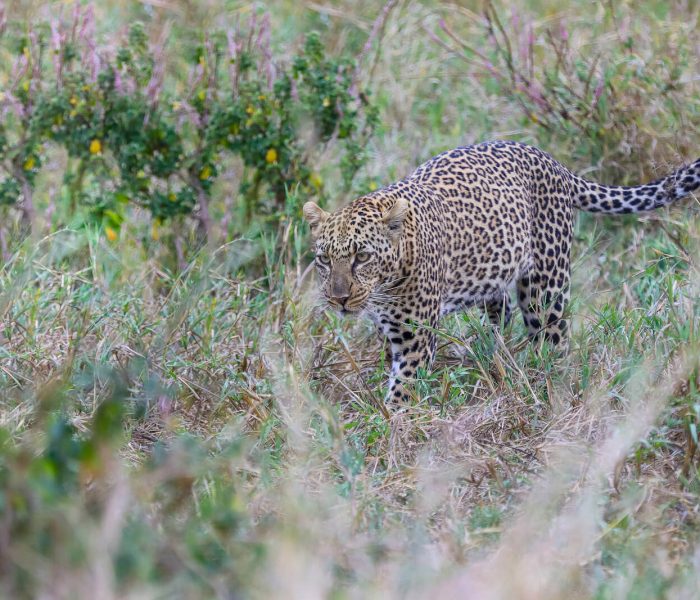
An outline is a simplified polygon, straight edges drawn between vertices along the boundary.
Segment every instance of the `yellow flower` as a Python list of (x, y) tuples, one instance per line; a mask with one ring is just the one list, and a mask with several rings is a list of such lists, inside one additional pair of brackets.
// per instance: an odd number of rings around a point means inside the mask
[(73, 106), (77, 105), (78, 101), (78, 99), (74, 96), (73, 96), (69, 99), (69, 103)]
[(378, 187), (376, 182), (372, 181), (369, 184), (369, 190), (371, 191), (375, 191), (377, 188)]
[(29, 58), (30, 54), (30, 51), (28, 47), (26, 46), (24, 46), (23, 49), (23, 53), (25, 57)]
[(175, 202), (177, 199), (177, 197), (175, 193), (171, 192), (172, 193), (169, 193), (168, 197), (171, 202)]
[(254, 111), (254, 107), (252, 105), (248, 105), (246, 109), (246, 113), (250, 115), (252, 115)]
[(89, 152), (94, 155), (96, 155), (101, 154), (102, 150), (102, 145), (100, 140), (98, 139), (93, 139), (90, 144), (89, 148)]
[(212, 174), (212, 170), (210, 166), (206, 165), (201, 171), (199, 175), (200, 180), (206, 180), (210, 178)]
[(154, 241), (158, 241), (159, 239), (159, 235), (158, 222), (157, 220), (153, 222), (151, 232), (151, 236)]
[(200, 101), (204, 101), (206, 98), (206, 91), (204, 90), (200, 90), (198, 94), (198, 97)]
[(266, 96), (261, 94), (261, 95), (258, 96), (258, 98), (260, 101), (264, 101), (266, 98)]
[(325, 97), (322, 102), (323, 107), (329, 107), (331, 104), (331, 100), (327, 97)]
[(30, 87), (30, 83), (29, 81), (25, 81), (22, 85), (22, 89), (26, 92), (28, 92)]
[(204, 55), (200, 55), (199, 60), (199, 64), (203, 66), (206, 64), (206, 59)]
[(179, 111), (182, 105), (180, 101), (174, 101), (172, 104), (172, 109), (175, 111)]
[(31, 157), (27, 158), (23, 165), (23, 167), (25, 171), (29, 171), (33, 169), (35, 167), (36, 163), (34, 157)]
[(146, 178), (146, 174), (144, 170), (139, 170), (136, 175), (138, 177), (136, 178), (142, 179)]
[(313, 187), (320, 189), (323, 185), (323, 180), (320, 174), (313, 172), (315, 173), (312, 173), (309, 180)]
[(268, 149), (265, 156), (265, 160), (268, 164), (272, 164), (277, 162), (277, 156), (278, 158), (277, 152), (275, 148), (271, 148), (269, 149)]
[(114, 242), (118, 239), (118, 235), (116, 231), (107, 225), (105, 228), (106, 237), (110, 242)]

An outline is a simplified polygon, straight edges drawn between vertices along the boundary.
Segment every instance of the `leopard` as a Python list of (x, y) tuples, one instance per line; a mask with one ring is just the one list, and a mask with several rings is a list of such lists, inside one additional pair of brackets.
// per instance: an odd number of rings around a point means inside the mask
[(638, 186), (606, 186), (580, 177), (540, 148), (511, 140), (485, 142), (444, 151), (418, 167), (405, 178), (357, 198), (332, 213), (310, 200), (301, 209), (309, 228), (321, 296), (329, 307), (345, 315), (367, 315), (386, 338), (392, 356), (386, 403), (399, 404), (411, 401), (411, 388), (419, 369), (429, 369), (434, 359), (440, 317), (479, 305), (494, 326), (504, 327), (511, 320), (513, 287), (529, 338), (559, 349), (568, 345), (571, 255), (575, 210), (614, 215), (648, 212), (669, 205), (700, 188), (700, 159), (675, 170), (672, 174)]

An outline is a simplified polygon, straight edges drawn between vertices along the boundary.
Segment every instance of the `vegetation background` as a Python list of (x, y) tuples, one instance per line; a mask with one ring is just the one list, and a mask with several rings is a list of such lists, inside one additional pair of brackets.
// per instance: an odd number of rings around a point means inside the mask
[[(10, 0), (0, 11), (0, 593), (5, 597), (696, 598), (700, 587), (698, 198), (645, 217), (578, 218), (575, 248), (571, 352), (565, 359), (534, 351), (521, 324), (492, 332), (477, 310), (443, 321), (437, 367), (418, 383), (419, 398), (396, 412), (383, 405), (383, 346), (367, 322), (349, 322), (317, 306), (305, 228), (298, 207), (310, 196), (334, 207), (367, 190), (398, 180), (426, 158), (454, 146), (499, 137), (531, 143), (599, 182), (634, 184), (663, 175), (700, 154), (700, 6), (692, 1), (515, 2), (154, 0), (85, 3)], [(236, 89), (212, 74), (214, 60), (233, 39), (239, 61), (215, 63), (222, 72), (239, 70), (242, 45), (248, 39), (252, 66)], [(64, 83), (56, 81), (67, 39), (77, 53)], [(208, 125), (211, 114), (230, 119), (223, 129)], [(135, 114), (134, 120), (108, 120), (107, 115)], [(117, 86), (111, 64), (128, 78)]]

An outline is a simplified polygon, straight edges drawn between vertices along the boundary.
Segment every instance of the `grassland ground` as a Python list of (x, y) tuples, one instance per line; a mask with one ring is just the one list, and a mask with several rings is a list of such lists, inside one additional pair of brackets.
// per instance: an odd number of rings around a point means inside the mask
[[(193, 226), (185, 236), (184, 269), (173, 258), (167, 223), (156, 241), (147, 211), (132, 211), (114, 240), (99, 225), (68, 218), (58, 190), (67, 159), (58, 152), (43, 168), (36, 188), (37, 218), (32, 234), (24, 235), (17, 211), (3, 208), (6, 248), (0, 280), (0, 588), (7, 597), (238, 597), (696, 598), (700, 587), (700, 476), (697, 447), (700, 416), (700, 224), (697, 197), (643, 218), (578, 218), (575, 237), (571, 351), (564, 358), (529, 344), (518, 314), (504, 331), (493, 331), (476, 309), (442, 321), (438, 361), (417, 383), (415, 401), (397, 411), (383, 405), (387, 356), (370, 322), (343, 319), (320, 305), (309, 266), (308, 235), (297, 214), (265, 211), (251, 224), (226, 221), (242, 166), (234, 163), (211, 194), (215, 236), (198, 248)], [(98, 25), (140, 18), (156, 31), (168, 20), (174, 38), (266, 8), (272, 18), (273, 46), (291, 49), (310, 28), (319, 30), (330, 54), (354, 49), (380, 109), (380, 127), (369, 143), (370, 159), (357, 178), (381, 186), (409, 172), (417, 163), (448, 147), (502, 136), (539, 145), (576, 171), (603, 182), (632, 183), (660, 175), (696, 155), (700, 145), (698, 7), (687, 1), (580, 5), (531, 0), (495, 6), (505, 39), (487, 5), (400, 1), (392, 4), (371, 49), (360, 52), (385, 4), (341, 2), (219, 5), (215, 3), (100, 3)], [(495, 48), (489, 36), (512, 43), (512, 67), (540, 84), (541, 103), (484, 70), (482, 48)], [(331, 142), (315, 155), (332, 206), (345, 202), (337, 167), (338, 149)], [(29, 19), (56, 9), (51, 3), (29, 2), (7, 7), (11, 17)], [(496, 50), (484, 51), (497, 69), (510, 67)], [(565, 101), (571, 121), (546, 107)], [(532, 37), (534, 60), (517, 53)], [(598, 75), (605, 89), (592, 107)], [(303, 204), (290, 188), (287, 206)]]

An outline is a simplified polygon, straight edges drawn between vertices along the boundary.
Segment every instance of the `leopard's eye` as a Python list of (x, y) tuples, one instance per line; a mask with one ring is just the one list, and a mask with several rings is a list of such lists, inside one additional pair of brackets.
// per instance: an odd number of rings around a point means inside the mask
[(360, 252), (355, 255), (355, 260), (358, 264), (360, 263), (364, 263), (370, 260), (371, 256), (371, 253), (367, 252)]
[(320, 254), (316, 256), (317, 263), (318, 262), (323, 265), (329, 265), (331, 261), (329, 257), (325, 254)]

